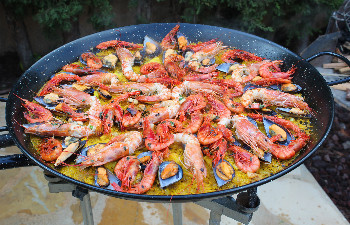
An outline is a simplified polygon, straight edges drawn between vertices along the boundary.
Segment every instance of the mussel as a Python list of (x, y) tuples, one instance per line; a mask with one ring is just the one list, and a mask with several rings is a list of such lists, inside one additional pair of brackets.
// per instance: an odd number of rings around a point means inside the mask
[(52, 111), (56, 111), (56, 106), (63, 101), (58, 98), (56, 101), (52, 101), (54, 100), (52, 99), (48, 101), (45, 98), (45, 96), (37, 96), (33, 98), (35, 99), (34, 100), (38, 102), (38, 103), (42, 105), (46, 108)]
[(158, 175), (161, 189), (162, 188), (164, 188), (182, 179), (183, 175), (183, 171), (180, 165), (172, 161), (171, 162), (167, 161), (168, 162), (164, 162), (159, 166)]
[(297, 108), (278, 108), (274, 109), (279, 113), (287, 116), (294, 117), (306, 118), (310, 118), (313, 116), (308, 112), (304, 111)]
[(86, 160), (86, 158), (90, 155), (95, 154), (100, 149), (104, 147), (105, 145), (105, 143), (98, 143), (100, 144), (91, 145), (84, 148), (83, 148), (78, 156), (75, 161), (77, 165), (78, 164), (81, 163)]
[(112, 97), (112, 95), (106, 90), (99, 88), (98, 87), (97, 91), (100, 97), (106, 100), (110, 100)]
[(219, 187), (220, 187), (231, 181), (234, 177), (235, 176), (235, 172), (232, 166), (228, 161), (224, 160), (220, 160), (217, 164), (218, 165), (213, 166), (213, 168), (214, 176), (216, 180)]
[(121, 181), (111, 172), (107, 169), (101, 166), (102, 167), (97, 167), (96, 170), (94, 179), (95, 183), (96, 186), (112, 190), (115, 190), (112, 185), (114, 183), (118, 185), (119, 186), (121, 186)]
[(162, 48), (159, 43), (158, 43), (154, 40), (148, 36), (146, 35), (144, 39), (143, 46), (144, 46), (140, 53), (143, 57), (147, 57), (152, 58), (157, 57), (162, 52)]
[(82, 141), (79, 139), (73, 138), (73, 137), (66, 141), (64, 139), (63, 142), (62, 146), (64, 149), (60, 156), (57, 159), (54, 165), (54, 166), (58, 166), (59, 165), (80, 149), (84, 147), (87, 142), (86, 140)]
[(177, 32), (177, 38), (180, 51), (181, 50), (185, 49), (186, 45), (187, 46), (189, 42), (186, 36), (180, 32)]
[(152, 158), (152, 151), (146, 151), (148, 152), (143, 152), (138, 155), (137, 158), (139, 159), (140, 163), (141, 169), (144, 170), (147, 164)]
[(297, 93), (301, 91), (302, 91), (302, 90), (301, 86), (300, 86), (296, 84), (288, 83), (286, 84), (272, 85), (267, 88), (271, 89), (276, 90), (288, 93)]
[(280, 134), (282, 138), (279, 140), (278, 140), (280, 144), (284, 145), (288, 145), (290, 142), (290, 141), (294, 139), (293, 135), (285, 128), (279, 125), (268, 119), (264, 118), (263, 119), (263, 123), (265, 131), (268, 137), (271, 138), (272, 136)]

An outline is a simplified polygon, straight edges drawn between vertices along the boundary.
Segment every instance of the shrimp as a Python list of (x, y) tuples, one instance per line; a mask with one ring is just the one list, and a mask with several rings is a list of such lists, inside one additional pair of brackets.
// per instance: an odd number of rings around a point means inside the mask
[(152, 151), (160, 151), (168, 147), (174, 142), (174, 138), (173, 134), (170, 133), (169, 129), (165, 129), (163, 128), (159, 130), (167, 132), (165, 134), (164, 132), (160, 134), (154, 132), (152, 128), (151, 124), (147, 118), (146, 118), (143, 123), (144, 127), (144, 133), (143, 135), (145, 139), (145, 144), (146, 148)]
[(210, 79), (218, 77), (219, 73), (219, 72), (202, 73), (189, 72), (186, 76), (182, 77), (183, 80), (188, 81), (209, 81)]
[(208, 114), (211, 118), (212, 119), (220, 121), (221, 120), (225, 118), (229, 118), (231, 114), (230, 110), (227, 108), (225, 104), (220, 101), (212, 95), (208, 94), (205, 94), (206, 99), (207, 97), (208, 102), (211, 106), (211, 108)]
[(224, 53), (221, 57), (221, 60), (227, 63), (233, 63), (237, 61), (261, 61), (264, 59), (260, 57), (259, 57), (252, 53), (242, 50), (236, 49), (232, 49), (234, 50), (229, 50)]
[(132, 155), (137, 148), (141, 145), (142, 141), (142, 134), (137, 131), (129, 131), (129, 132), (116, 136), (101, 149), (94, 154), (87, 156), (83, 162), (78, 165), (84, 168), (91, 166), (100, 166), (105, 164), (116, 160), (129, 155)]
[(141, 112), (135, 109), (135, 105), (133, 103), (131, 104), (130, 104), (124, 113), (123, 117), (122, 118), (122, 126), (125, 127), (129, 127), (135, 125), (141, 118)]
[(227, 141), (224, 139), (219, 139), (218, 141), (214, 142), (208, 146), (203, 147), (204, 150), (203, 151), (208, 157), (212, 158), (214, 166), (216, 166), (220, 160), (222, 160), (225, 156), (227, 149)]
[(117, 78), (116, 74), (112, 73), (96, 72), (95, 73), (82, 77), (78, 83), (87, 85), (88, 86), (98, 86), (103, 89), (108, 91), (108, 87), (105, 85), (107, 85), (118, 82), (118, 78)]
[(181, 105), (177, 115), (182, 123), (186, 120), (186, 115), (190, 116), (191, 117), (191, 121), (189, 123), (187, 127), (183, 132), (186, 133), (196, 133), (200, 127), (203, 121), (203, 114), (199, 111), (202, 109), (206, 106), (207, 102), (206, 102), (205, 98), (198, 94), (196, 95), (192, 95), (187, 98)]
[(128, 49), (124, 48), (118, 48), (117, 47), (116, 52), (122, 64), (122, 70), (124, 75), (127, 79), (132, 81), (136, 81), (139, 79), (140, 75), (140, 74), (135, 73), (132, 68), (132, 67), (134, 64), (134, 56)]
[(255, 173), (260, 167), (260, 162), (259, 158), (255, 155), (249, 152), (238, 146), (234, 145), (233, 145), (228, 148), (229, 151), (233, 152), (235, 163), (239, 169), (245, 173), (251, 172), (249, 173)]
[(196, 72), (205, 73), (209, 73), (214, 71), (218, 65), (216, 64), (211, 65), (213, 66), (206, 67), (202, 67), (201, 62), (205, 59), (209, 59), (214, 57), (223, 49), (227, 47), (225, 46), (221, 46), (224, 44), (221, 42), (215, 42), (204, 47), (200, 50), (194, 53), (190, 58), (188, 65), (188, 67), (192, 70)]
[(163, 51), (166, 51), (168, 49), (174, 49), (176, 47), (177, 41), (176, 37), (175, 37), (180, 27), (180, 26), (178, 23), (163, 39), (161, 43), (161, 44)]
[(53, 115), (52, 114), (49, 110), (42, 106), (36, 103), (31, 102), (25, 99), (23, 99), (19, 97), (24, 103), (21, 104), (26, 108), (27, 112), (24, 112), (24, 116), (26, 120), (30, 123), (35, 123), (49, 121), (53, 119)]
[(96, 48), (101, 49), (106, 49), (110, 47), (119, 48), (127, 48), (133, 50), (139, 49), (143, 47), (142, 45), (132, 43), (124, 41), (116, 40), (113, 40), (109, 41), (103, 42), (97, 45)]
[(262, 79), (255, 80), (250, 83), (252, 83), (256, 85), (263, 86), (269, 86), (277, 84), (287, 84), (291, 83), (291, 79), (290, 78), (286, 79), (280, 78), (260, 78)]
[(180, 63), (184, 61), (184, 57), (180, 55), (174, 53), (165, 57), (164, 61), (164, 65), (170, 76), (176, 79), (182, 80), (182, 79), (186, 74), (186, 70), (180, 66), (178, 62), (180, 62)]
[(216, 42), (217, 42), (217, 39), (211, 39), (213, 40), (209, 40), (209, 41), (196, 44), (190, 44), (184, 47), (185, 48), (181, 50), (185, 51), (183, 50), (189, 50), (189, 49), (193, 51), (193, 52), (197, 52), (201, 50), (203, 48), (207, 46)]
[(89, 107), (92, 103), (92, 96), (82, 91), (76, 89), (72, 87), (64, 85), (61, 88), (55, 87), (52, 88), (52, 92), (62, 97), (65, 103), (75, 108), (84, 108)]
[(67, 72), (73, 73), (77, 75), (84, 75), (91, 74), (97, 71), (96, 69), (92, 69), (87, 67), (83, 67), (78, 64), (71, 63), (73, 64), (69, 64), (62, 67), (62, 71), (63, 70)]
[(243, 84), (248, 82), (255, 78), (257, 75), (257, 71), (252, 70), (253, 66), (247, 65), (245, 65), (235, 64), (230, 67), (231, 73), (231, 77), (230, 79), (236, 82), (243, 83)]
[(281, 72), (281, 70), (278, 66), (282, 64), (282, 61), (281, 60), (278, 60), (274, 61), (269, 61), (260, 66), (259, 71), (260, 76), (264, 78), (281, 78), (286, 79), (290, 77), (295, 72), (296, 68), (293, 66), (291, 69), (286, 72)]
[(114, 172), (118, 178), (121, 182), (121, 187), (124, 188), (128, 189), (132, 186), (131, 185), (135, 180), (136, 176), (139, 171), (140, 162), (136, 156), (126, 156), (121, 159), (118, 162), (115, 167)]
[(203, 186), (203, 180), (207, 175), (207, 171), (206, 167), (204, 163), (203, 155), (201, 149), (200, 144), (198, 140), (194, 135), (190, 134), (180, 133), (176, 133), (178, 134), (174, 134), (174, 140), (175, 142), (179, 142), (185, 145), (184, 156), (184, 164), (186, 168), (192, 171), (193, 175), (196, 180), (198, 188), (196, 189), (199, 190), (201, 186), (202, 188)]
[(223, 137), (223, 136), (222, 132), (218, 129), (212, 126), (211, 121), (209, 117), (205, 117), (203, 123), (199, 129), (197, 135), (198, 141), (203, 145), (208, 145), (213, 143), (217, 141)]
[(116, 191), (138, 194), (142, 194), (148, 191), (152, 186), (155, 180), (159, 167), (163, 160), (163, 153), (159, 152), (153, 152), (151, 161), (147, 164), (146, 168), (145, 168), (142, 180), (133, 187), (127, 190), (122, 189), (122, 188), (115, 183), (112, 184), (112, 185)]
[(61, 82), (66, 81), (72, 81), (74, 80), (79, 81), (81, 78), (79, 76), (72, 74), (63, 73), (59, 73), (57, 74), (47, 82), (38, 94), (38, 96), (42, 96), (47, 94), (51, 92), (53, 87), (54, 87), (60, 84)]
[(40, 155), (42, 159), (48, 162), (51, 162), (55, 160), (59, 157), (62, 152), (62, 146), (60, 141), (52, 137), (53, 138), (47, 138), (43, 139), (43, 140), (39, 147)]
[(178, 112), (180, 108), (180, 104), (178, 101), (172, 100), (169, 100), (153, 105), (154, 106), (150, 109), (150, 113), (147, 117), (147, 118), (150, 122), (151, 123), (156, 123), (166, 119), (170, 119), (175, 117)]
[(143, 83), (131, 82), (128, 82), (124, 83), (117, 83), (110, 86), (109, 91), (113, 93), (123, 93), (132, 91), (136, 90), (140, 91), (142, 95), (135, 98), (139, 101), (144, 102), (154, 102), (163, 101), (167, 100), (171, 98), (171, 90), (166, 87), (165, 85), (158, 83)]
[[(302, 97), (278, 91), (270, 90), (263, 88), (255, 88), (257, 89), (252, 89), (247, 91), (242, 95), (241, 100), (242, 105), (246, 108), (260, 109), (271, 105), (275, 106), (290, 107), (294, 107), (298, 108), (302, 110), (312, 111)], [(259, 103), (253, 103), (254, 100), (261, 100), (263, 104), (264, 105), (260, 105)]]
[[(167, 84), (165, 83), (170, 81), (167, 79), (170, 79), (169, 75), (165, 68), (162, 64), (155, 62), (151, 62), (146, 64), (145, 64), (141, 67), (140, 72), (145, 75), (140, 75), (140, 76), (137, 80), (137, 82), (154, 83), (160, 83)], [(164, 82), (158, 82), (163, 80), (164, 78)]]
[(218, 85), (207, 83), (200, 82), (196, 81), (184, 81), (183, 83), (177, 86), (172, 89), (171, 98), (177, 100), (179, 100), (183, 98), (182, 94), (187, 94), (195, 92), (203, 92), (217, 94), (215, 93), (223, 94), (224, 92), (224, 88)]
[(90, 52), (86, 52), (81, 54), (81, 58), (85, 61), (86, 61), (86, 63), (89, 68), (96, 69), (100, 69), (103, 65), (101, 59), (99, 58), (94, 54)]

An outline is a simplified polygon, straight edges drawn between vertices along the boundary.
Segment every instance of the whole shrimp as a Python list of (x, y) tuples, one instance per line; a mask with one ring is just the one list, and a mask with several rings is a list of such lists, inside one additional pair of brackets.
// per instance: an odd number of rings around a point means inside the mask
[(254, 54), (243, 50), (237, 49), (233, 49), (225, 52), (221, 57), (222, 61), (226, 62), (227, 63), (233, 63), (239, 61), (261, 61), (264, 59), (260, 57), (259, 57)]
[[(166, 119), (171, 119), (175, 117), (179, 110), (180, 106), (180, 105), (179, 101), (173, 100), (169, 100), (159, 103), (155, 104), (150, 110), (150, 112), (147, 118), (150, 122), (151, 123), (156, 123)], [(141, 125), (143, 122), (145, 120), (141, 120)]]
[(53, 137), (51, 138), (46, 138), (42, 140), (42, 142), (39, 147), (40, 155), (42, 159), (48, 162), (50, 162), (54, 161), (59, 157), (62, 152), (62, 147), (61, 142)]
[(207, 83), (196, 81), (184, 81), (183, 83), (177, 86), (172, 89), (171, 98), (177, 100), (178, 100), (182, 99), (184, 94), (195, 93), (201, 92), (201, 93), (205, 92), (215, 94), (222, 94), (224, 93), (224, 89), (222, 86), (214, 84)]
[(293, 67), (289, 70), (286, 72), (281, 72), (281, 70), (279, 67), (282, 63), (282, 61), (281, 60), (277, 60), (275, 61), (269, 61), (260, 66), (259, 71), (260, 76), (264, 78), (281, 78), (285, 79), (290, 78), (291, 75), (294, 74), (294, 73), (296, 69), (297, 68)]
[(151, 161), (148, 163), (144, 171), (143, 177), (141, 181), (134, 186), (129, 189), (123, 189), (115, 183), (111, 184), (117, 192), (118, 191), (137, 194), (142, 194), (148, 191), (152, 186), (155, 180), (159, 167), (163, 160), (163, 153), (161, 152), (153, 152)]
[(138, 101), (145, 102), (154, 102), (163, 101), (167, 100), (171, 98), (171, 90), (166, 87), (165, 85), (158, 83), (143, 83), (131, 82), (127, 82), (125, 83), (116, 83), (111, 85), (109, 89), (110, 92), (115, 93), (123, 93), (137, 90), (141, 92), (141, 95), (136, 98)]
[(101, 49), (106, 49), (110, 47), (117, 48), (127, 48), (131, 50), (134, 50), (142, 48), (143, 46), (141, 45), (128, 42), (119, 40), (112, 40), (104, 42), (103, 42), (97, 45), (96, 48)]
[(175, 142), (179, 142), (185, 145), (184, 156), (184, 163), (187, 168), (191, 171), (192, 171), (193, 175), (196, 180), (198, 188), (196, 189), (199, 190), (202, 186), (203, 188), (203, 180), (207, 175), (207, 171), (206, 167), (204, 163), (203, 155), (201, 149), (200, 144), (198, 140), (194, 135), (190, 134), (180, 133), (176, 133), (178, 134), (174, 134), (174, 140)]
[(118, 162), (115, 167), (114, 171), (116, 175), (121, 182), (121, 187), (127, 189), (131, 188), (131, 184), (135, 181), (136, 176), (139, 171), (140, 162), (136, 156), (126, 156), (121, 159)]
[(63, 73), (59, 73), (57, 74), (47, 82), (38, 94), (38, 96), (42, 96), (47, 94), (51, 92), (52, 92), (52, 88), (59, 85), (61, 82), (66, 81), (72, 81), (74, 80), (79, 81), (81, 78), (79, 76), (72, 74)]
[(235, 163), (240, 170), (246, 173), (248, 172), (253, 173), (255, 173), (260, 167), (260, 162), (259, 158), (255, 155), (249, 152), (238, 146), (234, 145), (233, 145), (228, 148), (229, 151), (233, 152)]
[(103, 65), (101, 59), (99, 58), (94, 54), (90, 52), (86, 52), (81, 54), (81, 58), (85, 61), (86, 61), (86, 63), (89, 68), (96, 69), (100, 69)]
[(95, 69), (90, 68), (86, 67), (83, 67), (78, 64), (72, 63), (73, 64), (69, 64), (62, 67), (62, 71), (63, 70), (67, 72), (73, 73), (77, 75), (86, 75), (91, 74), (98, 71)]
[[(298, 108), (302, 110), (306, 110), (310, 112), (312, 111), (306, 102), (303, 101), (305, 100), (301, 97), (279, 91), (270, 90), (263, 88), (255, 88), (257, 89), (252, 89), (247, 91), (242, 95), (241, 100), (242, 105), (246, 108), (248, 108), (259, 109), (267, 106), (271, 106), (294, 107)], [(254, 100), (259, 100), (263, 102), (263, 106), (262, 106), (258, 103), (254, 103)]]
[(30, 123), (37, 123), (42, 122), (49, 121), (53, 119), (53, 115), (52, 114), (49, 110), (42, 106), (36, 103), (31, 102), (25, 99), (23, 99), (19, 97), (24, 103), (21, 104), (26, 108), (27, 112), (24, 112), (24, 116), (26, 120)]
[(132, 155), (137, 148), (141, 145), (142, 141), (142, 134), (137, 131), (131, 131), (124, 133), (115, 137), (110, 141), (104, 147), (94, 154), (87, 156), (81, 164), (78, 165), (84, 168), (91, 166), (100, 166), (113, 161), (117, 160), (128, 155)]

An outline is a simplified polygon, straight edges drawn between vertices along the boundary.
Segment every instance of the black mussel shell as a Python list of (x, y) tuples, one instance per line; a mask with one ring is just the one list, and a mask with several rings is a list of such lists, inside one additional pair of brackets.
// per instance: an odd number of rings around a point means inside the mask
[(301, 86), (300, 86), (296, 84), (291, 84), (289, 85), (294, 85), (296, 89), (294, 90), (287, 90), (284, 88), (282, 88), (282, 84), (278, 84), (280, 85), (272, 85), (268, 87), (269, 89), (276, 90), (288, 93), (297, 93), (302, 91), (302, 90)]
[(93, 96), (95, 91), (94, 88), (90, 87), (89, 88), (84, 90), (84, 92), (89, 94), (89, 95)]
[[(80, 139), (75, 137), (67, 137), (63, 139), (62, 142), (62, 148), (66, 148), (71, 144), (79, 141), (80, 143)], [(71, 138), (69, 140), (65, 141), (67, 138)], [(85, 142), (84, 145), (86, 144), (86, 140), (83, 142)], [(67, 141), (68, 142), (67, 144), (69, 145), (66, 145), (66, 143)]]
[(269, 108), (263, 108), (259, 110), (253, 110), (254, 112), (259, 114), (261, 113), (265, 115), (274, 116), (278, 115), (277, 114), (275, 111)]
[(292, 108), (277, 108), (274, 110), (279, 113), (287, 116), (294, 117), (306, 118), (310, 118), (313, 116), (309, 113), (303, 114), (297, 114), (293, 113), (293, 112)]
[(263, 117), (263, 122), (265, 131), (268, 137), (270, 138), (272, 137), (269, 131), (271, 125), (272, 126), (274, 124), (281, 128), (282, 130), (286, 132), (287, 138), (285, 141), (279, 142), (279, 143), (283, 145), (287, 145), (290, 144), (290, 141), (295, 139), (294, 137), (287, 129), (280, 125), (275, 123), (272, 121), (268, 119), (264, 118)]
[(112, 99), (112, 95), (107, 91), (103, 89), (99, 88), (97, 91), (102, 98), (108, 100)]
[(229, 72), (229, 68), (233, 65), (237, 63), (223, 63), (219, 65), (215, 68), (218, 70), (222, 72), (227, 73)]
[(44, 97), (46, 96), (36, 96), (35, 98), (34, 96), (34, 100), (38, 102), (41, 105), (45, 107), (45, 108), (49, 110), (56, 111), (56, 106), (58, 105), (60, 101), (57, 103), (47, 103), (44, 101)]
[(257, 127), (258, 127), (258, 125), (256, 121), (252, 118), (247, 116), (247, 118), (251, 123)]
[(243, 88), (243, 92), (247, 92), (246, 91), (258, 88), (262, 88), (262, 86), (256, 85), (249, 83)]
[(214, 57), (212, 58), (210, 58), (210, 60), (208, 64), (207, 65), (203, 65), (203, 62), (204, 60), (201, 62), (202, 66), (206, 67), (213, 66), (211, 65), (215, 64), (216, 61)]
[[(182, 55), (184, 58), (186, 62), (188, 62), (193, 54), (194, 54), (194, 51), (193, 50), (188, 48), (189, 49), (184, 49), (186, 50), (182, 51)], [(189, 54), (191, 55), (188, 55)]]
[[(100, 59), (102, 63), (102, 67), (110, 69), (115, 69), (115, 66), (113, 66), (103, 63), (103, 57), (95, 56), (99, 58), (100, 58)], [(81, 54), (79, 57), (80, 64), (81, 63), (85, 66), (87, 66), (87, 62), (86, 61), (82, 59)], [(100, 51), (101, 51), (100, 49), (99, 51), (85, 52), (87, 53), (91, 53), (95, 55)], [(116, 56), (117, 56), (116, 53), (111, 53)]]
[[(214, 176), (219, 187), (220, 187), (231, 181), (235, 176), (235, 171), (232, 166), (228, 161), (224, 160), (220, 160), (217, 165), (213, 166), (213, 168)], [(224, 180), (220, 178), (217, 174), (216, 169), (217, 171), (217, 167), (222, 161), (223, 163), (223, 161), (227, 163), (231, 167), (233, 171), (232, 178), (228, 180)]]
[[(148, 36), (146, 35), (144, 39), (143, 46), (144, 46), (143, 48), (140, 52), (143, 57), (144, 57), (148, 56), (146, 57), (152, 58), (156, 57), (161, 54), (162, 50), (162, 48), (159, 43), (154, 40)], [(146, 43), (149, 42), (155, 45), (156, 47), (156, 49), (154, 53), (148, 54), (146, 51)]]
[(170, 162), (164, 162), (159, 166), (158, 175), (161, 189), (162, 188), (164, 188), (176, 182), (177, 182), (182, 179), (183, 175), (183, 171), (180, 165), (176, 164), (178, 167), (178, 171), (175, 175), (170, 177), (166, 179), (162, 179), (161, 176), (161, 174), (164, 169)]
[(140, 51), (139, 52), (141, 57), (139, 58), (135, 57), (134, 61), (134, 65), (141, 66), (142, 65), (144, 60), (144, 56), (142, 55)]
[(103, 167), (101, 168), (104, 168), (107, 172), (108, 180), (108, 182), (109, 180), (108, 185), (104, 186), (100, 186), (97, 181), (98, 172), (98, 168), (96, 168), (96, 170), (94, 178), (94, 184), (99, 187), (105, 188), (111, 190), (115, 190), (112, 185), (114, 183), (115, 183), (119, 186), (121, 186), (121, 182), (112, 172), (107, 169)]
[[(146, 156), (149, 156), (151, 160), (152, 158), (152, 151), (148, 151), (140, 153), (137, 157), (140, 161), (141, 159), (142, 158)], [(141, 162), (140, 164), (141, 168), (141, 170), (144, 170), (145, 169), (147, 164), (149, 161), (149, 160), (145, 162)]]
[[(80, 153), (77, 157), (75, 161), (77, 165), (78, 164), (79, 164), (86, 160), (87, 154), (88, 151), (92, 148), (98, 144), (94, 144), (96, 145), (91, 145), (84, 148), (82, 148)], [(99, 143), (102, 144), (106, 144), (104, 143)]]

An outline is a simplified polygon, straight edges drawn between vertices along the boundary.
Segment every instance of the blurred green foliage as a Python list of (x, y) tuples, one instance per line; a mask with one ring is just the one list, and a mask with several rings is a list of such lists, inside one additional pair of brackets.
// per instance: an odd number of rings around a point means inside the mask
[(24, 18), (27, 13), (31, 13), (48, 34), (54, 35), (58, 31), (70, 31), (72, 27), (72, 22), (77, 21), (82, 13), (87, 12), (89, 16), (89, 21), (96, 30), (101, 30), (111, 26), (114, 15), (112, 10), (112, 6), (108, 0), (57, 0), (2, 0), (6, 10), (10, 10), (17, 18)]

